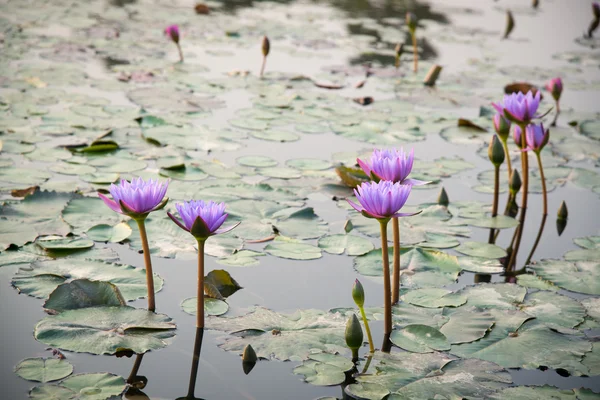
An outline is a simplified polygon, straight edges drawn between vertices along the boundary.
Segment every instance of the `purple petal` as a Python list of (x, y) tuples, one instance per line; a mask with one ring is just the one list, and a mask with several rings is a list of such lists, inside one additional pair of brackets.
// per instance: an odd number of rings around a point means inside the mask
[(108, 197), (101, 193), (98, 193), (98, 195), (104, 202), (104, 203), (114, 211), (122, 214), (122, 211), (120, 207), (117, 203), (117, 202), (108, 198)]

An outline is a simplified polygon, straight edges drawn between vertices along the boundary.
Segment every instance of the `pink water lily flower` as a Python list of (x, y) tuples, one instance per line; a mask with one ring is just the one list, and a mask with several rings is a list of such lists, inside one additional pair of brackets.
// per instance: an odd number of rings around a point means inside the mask
[(538, 154), (549, 141), (549, 129), (545, 129), (542, 123), (538, 124), (540, 125), (532, 124), (527, 126), (526, 131), (526, 138), (527, 148), (523, 151), (532, 150)]
[(423, 185), (430, 182), (407, 178), (413, 168), (414, 156), (414, 150), (411, 149), (410, 153), (406, 154), (402, 147), (400, 150), (394, 149), (374, 150), (371, 157), (367, 162), (357, 159), (357, 163), (368, 176), (375, 180), (383, 180), (406, 185)]
[(552, 79), (546, 83), (546, 88), (551, 94), (555, 101), (559, 101), (563, 88), (563, 84), (561, 79), (562, 78), (558, 77)]
[(134, 218), (140, 217), (144, 217), (149, 213), (163, 208), (169, 200), (165, 196), (168, 186), (168, 181), (164, 182), (154, 181), (151, 179), (145, 182), (140, 176), (130, 182), (121, 179), (120, 185), (111, 184), (109, 191), (113, 199), (110, 199), (103, 194), (99, 193), (99, 197), (103, 200), (106, 205), (116, 212), (130, 216)]
[(166, 35), (174, 42), (178, 45), (180, 37), (178, 25), (173, 24), (164, 29), (165, 35)]
[(356, 210), (360, 212), (366, 217), (370, 218), (383, 219), (416, 215), (418, 213), (398, 213), (406, 202), (413, 186), (409, 185), (403, 185), (399, 183), (394, 183), (390, 181), (381, 181), (379, 182), (364, 182), (354, 190), (355, 195), (360, 205), (358, 205), (351, 201), (347, 200), (350, 205)]
[(181, 203), (176, 203), (175, 206), (183, 222), (183, 224), (169, 212), (167, 214), (179, 227), (189, 232), (197, 239), (205, 239), (213, 235), (225, 233), (230, 231), (240, 224), (238, 223), (227, 228), (219, 229), (229, 215), (225, 211), (225, 203), (216, 203), (212, 201), (205, 202), (201, 200), (197, 201), (192, 201)]
[(521, 92), (504, 95), (503, 102), (497, 104), (492, 102), (492, 104), (497, 111), (505, 117), (510, 120), (517, 123), (527, 124), (533, 119), (539, 117), (536, 113), (538, 109), (541, 97), (540, 91), (537, 91), (535, 97), (530, 90), (526, 95)]

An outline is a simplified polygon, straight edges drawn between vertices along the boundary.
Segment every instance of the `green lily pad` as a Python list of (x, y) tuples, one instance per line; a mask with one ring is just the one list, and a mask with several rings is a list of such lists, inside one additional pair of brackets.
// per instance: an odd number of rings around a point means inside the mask
[(99, 198), (73, 198), (62, 211), (63, 220), (73, 227), (74, 233), (82, 233), (87, 231), (94, 226), (100, 224), (107, 224), (114, 225), (121, 221), (122, 216), (112, 210)]
[(120, 223), (114, 226), (103, 224), (94, 226), (87, 231), (86, 234), (89, 238), (95, 241), (117, 243), (122, 241), (128, 238), (132, 233), (132, 229), (128, 224), (124, 223)]
[(268, 141), (279, 142), (293, 142), (299, 140), (300, 136), (292, 132), (279, 130), (264, 129), (266, 130), (253, 130), (249, 133), (255, 138), (264, 140)]
[(38, 236), (38, 234), (34, 227), (30, 225), (23, 224), (21, 220), (17, 220), (0, 218), (0, 249), (4, 251), (12, 245), (19, 246), (19, 247), (35, 240)]
[(514, 309), (518, 304), (522, 303), (527, 292), (525, 288), (518, 285), (505, 283), (485, 283), (472, 286), (467, 286), (456, 293), (466, 296), (468, 300), (466, 304), (483, 309)]
[(88, 249), (94, 246), (93, 241), (85, 239), (77, 238), (67, 238), (57, 237), (51, 236), (53, 237), (49, 237), (39, 238), (36, 242), (36, 244), (45, 250), (57, 251), (68, 250), (75, 250)]
[(502, 390), (495, 394), (493, 394), (488, 398), (496, 400), (536, 400), (541, 399), (564, 400), (574, 400), (579, 399), (572, 390), (559, 389), (555, 387), (547, 385), (542, 386), (526, 386), (510, 387)]
[(577, 301), (557, 293), (545, 291), (539, 291), (528, 295), (525, 302), (521, 308), (522, 311), (537, 318), (537, 320), (547, 324), (551, 327), (558, 326), (569, 328), (573, 328), (584, 321), (586, 314), (585, 308)]
[(34, 387), (29, 393), (29, 398), (35, 400), (71, 400), (76, 398), (77, 394), (73, 391), (64, 387), (55, 385), (45, 385)]
[[(22, 267), (13, 278), (12, 283), (22, 293), (39, 298), (47, 298), (60, 284), (78, 279), (102, 280), (107, 281), (116, 285), (125, 299), (129, 301), (146, 296), (147, 292), (145, 270), (126, 265), (109, 263), (93, 260), (81, 260), (68, 258), (48, 261), (39, 261), (32, 264), (28, 267)], [(154, 273), (154, 288), (156, 293), (162, 289), (163, 279)]]
[(61, 379), (69, 375), (73, 372), (73, 365), (65, 359), (43, 358), (28, 358), (21, 361), (15, 368), (15, 373), (22, 378), (27, 380), (45, 383)]
[[(218, 299), (213, 298), (205, 297), (204, 301), (204, 305), (205, 315), (213, 316), (217, 316), (225, 314), (229, 309), (229, 305), (225, 301)], [(191, 297), (182, 301), (181, 306), (182, 310), (188, 314), (193, 315), (197, 315), (197, 297)]]
[(502, 215), (498, 215), (495, 217), (485, 217), (481, 218), (467, 219), (466, 221), (468, 225), (474, 226), (482, 228), (499, 229), (506, 229), (515, 227), (519, 225), (519, 223), (516, 219), (506, 216)]
[(205, 279), (205, 283), (210, 285), (219, 292), (220, 296), (226, 298), (232, 295), (236, 292), (242, 288), (231, 276), (227, 271), (223, 270), (212, 270), (206, 275)]
[(496, 245), (492, 244), (477, 242), (464, 242), (455, 249), (455, 250), (460, 253), (475, 257), (479, 257), (492, 259), (496, 259), (504, 257), (507, 255), (506, 251), (502, 248)]
[(318, 310), (300, 310), (291, 315), (280, 314), (264, 308), (256, 307), (253, 312), (239, 317), (211, 319), (207, 322), (207, 328), (230, 332), (232, 333), (220, 347), (225, 350), (241, 353), (247, 344), (251, 344), (259, 357), (268, 359), (293, 360), (297, 361), (306, 359), (317, 350), (332, 353), (348, 353), (344, 337), (346, 318), (337, 313), (329, 313)]
[(46, 317), (37, 324), (34, 331), (34, 335), (37, 340), (47, 345), (69, 351), (97, 354), (114, 354), (120, 351), (129, 350), (139, 354), (165, 347), (168, 339), (174, 336), (176, 326), (168, 316), (126, 306), (118, 307), (91, 307), (66, 311), (54, 316)]
[(278, 163), (277, 161), (269, 157), (265, 156), (242, 156), (244, 157), (239, 157), (236, 161), (238, 164), (244, 166), (261, 168), (268, 167), (275, 167)]
[(335, 235), (329, 235), (319, 239), (318, 246), (328, 253), (333, 254), (343, 254), (345, 250), (351, 256), (357, 256), (365, 254), (373, 249), (374, 245), (371, 241), (358, 236), (352, 235), (337, 234)]
[(493, 315), (488, 312), (471, 307), (466, 308), (462, 307), (451, 313), (449, 321), (440, 328), (440, 332), (443, 333), (451, 344), (468, 343), (478, 340), (483, 337), (491, 329), (495, 322)]
[(48, 311), (55, 313), (59, 313), (68, 310), (97, 306), (124, 306), (126, 302), (119, 290), (114, 284), (108, 282), (96, 281), (91, 281), (87, 279), (78, 279), (60, 285), (50, 294), (43, 307)]
[(533, 269), (537, 275), (559, 287), (575, 292), (596, 295), (600, 295), (600, 262), (596, 261), (579, 261), (573, 262), (548, 259), (529, 266), (529, 268)]
[(583, 135), (596, 140), (600, 140), (600, 121), (596, 120), (587, 120), (589, 121), (584, 121), (580, 123), (578, 127), (580, 131)]
[(591, 376), (600, 375), (600, 344), (597, 342), (592, 343), (592, 348), (591, 352), (586, 353), (582, 361), (582, 364), (587, 367)]
[(299, 260), (308, 260), (317, 259), (322, 257), (321, 249), (312, 245), (304, 243), (282, 242), (274, 242), (267, 245), (264, 249), (265, 252), (274, 256), (290, 259)]
[(341, 384), (346, 380), (346, 376), (345, 372), (350, 370), (355, 366), (352, 362), (343, 356), (325, 353), (315, 353), (309, 355), (309, 359), (303, 362), (304, 363), (294, 369), (293, 373), (297, 375), (304, 375), (304, 381), (316, 386), (332, 386)]
[(230, 256), (223, 258), (217, 259), (216, 262), (223, 265), (232, 266), (237, 266), (241, 267), (252, 266), (259, 264), (257, 257), (265, 256), (265, 253), (248, 250), (242, 250), (235, 252)]
[(403, 300), (411, 304), (422, 307), (431, 308), (454, 307), (459, 307), (467, 302), (467, 297), (458, 295), (449, 290), (438, 288), (426, 288), (422, 289), (412, 290), (402, 296)]
[(461, 268), (466, 271), (477, 273), (493, 274), (500, 273), (504, 271), (504, 267), (501, 263), (494, 259), (485, 258), (479, 257), (474, 257), (466, 256), (464, 257), (458, 257), (458, 261)]
[(419, 353), (427, 353), (435, 351), (442, 351), (450, 349), (450, 345), (445, 335), (435, 328), (425, 325), (408, 325), (400, 330), (396, 330), (392, 332), (390, 339), (395, 345), (409, 351)]
[(325, 170), (331, 168), (332, 164), (328, 161), (318, 159), (310, 158), (299, 158), (297, 159), (293, 159), (286, 161), (286, 166), (294, 168), (302, 171), (309, 170), (316, 170), (314, 171)]
[(544, 290), (555, 291), (559, 290), (559, 288), (551, 283), (540, 278), (540, 277), (530, 274), (517, 275), (517, 284), (527, 288)]
[(60, 383), (60, 386), (71, 390), (76, 396), (82, 400), (102, 400), (118, 396), (126, 389), (126, 385), (125, 381), (122, 377), (107, 373), (89, 373), (87, 374), (80, 374), (71, 376)]
[(258, 171), (259, 174), (269, 178), (288, 179), (294, 179), (299, 178), (303, 175), (300, 171), (294, 168), (284, 167), (267, 167), (261, 168)]

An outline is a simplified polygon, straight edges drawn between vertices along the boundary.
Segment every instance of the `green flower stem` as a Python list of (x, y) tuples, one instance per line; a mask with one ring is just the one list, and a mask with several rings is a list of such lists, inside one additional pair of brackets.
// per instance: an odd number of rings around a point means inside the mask
[(411, 33), (413, 49), (413, 71), (415, 74), (418, 70), (418, 51), (416, 33)]
[(176, 44), (178, 50), (180, 61), (180, 63), (183, 63), (184, 59), (181, 47), (179, 43), (176, 43)]
[(197, 328), (196, 332), (194, 348), (192, 364), (190, 375), (190, 379), (189, 383), (188, 392), (186, 399), (192, 400), (196, 399), (194, 395), (199, 364), (200, 357), (200, 353), (202, 345), (204, 329), (202, 328)]
[(352, 356), (352, 362), (356, 364), (359, 358), (359, 352), (357, 348), (353, 348), (352, 350), (351, 348)]
[(505, 154), (505, 158), (507, 162), (508, 174), (508, 180), (510, 183), (510, 179), (512, 174), (512, 168), (511, 159), (507, 142), (508, 137), (504, 138), (505, 139), (500, 138), (500, 140), (504, 149)]
[(540, 152), (536, 152), (536, 155), (538, 163), (542, 185), (543, 195), (543, 214), (542, 219), (536, 240), (525, 263), (525, 266), (529, 264), (538, 245), (541, 239), (542, 234), (544, 229), (546, 220), (548, 213), (547, 197), (547, 193), (546, 182), (542, 164)]
[(146, 272), (147, 292), (148, 306), (148, 310), (154, 312), (156, 308), (155, 303), (155, 298), (154, 283), (150, 252), (148, 243), (147, 234), (145, 226), (145, 218), (136, 219), (138, 227), (142, 244), (143, 253), (144, 257)]
[[(498, 207), (499, 187), (499, 180), (500, 166), (495, 164), (494, 179), (494, 193), (492, 211), (492, 218), (497, 216)], [(495, 231), (492, 227), (490, 231), (488, 243), (493, 244), (495, 240)]]
[(384, 285), (384, 334), (388, 336), (391, 334), (392, 328), (391, 298), (389, 260), (388, 249), (387, 226), (389, 219), (379, 220), (380, 224), (382, 248), (383, 273)]
[(267, 56), (263, 56), (263, 60), (260, 72), (260, 78), (262, 78), (264, 73), (265, 68), (267, 59)]
[(359, 310), (364, 323), (370, 348), (370, 352), (372, 353), (375, 351), (373, 341), (369, 324), (364, 309), (364, 307), (359, 307)]
[(143, 357), (145, 353), (141, 354), (137, 354), (136, 357), (135, 361), (129, 376), (127, 379), (127, 383), (130, 384), (134, 383), (135, 379), (137, 375), (143, 359)]
[(372, 354), (368, 356), (365, 364), (361, 373), (361, 374), (365, 374), (367, 371), (371, 363), (373, 356), (373, 354)]
[(204, 313), (204, 257), (205, 239), (197, 239), (198, 247), (198, 257), (197, 296), (197, 317), (196, 328), (204, 328), (204, 322), (205, 318)]
[(393, 265), (392, 288), (392, 304), (396, 304), (399, 300), (400, 282), (400, 238), (399, 221), (398, 217), (392, 218), (393, 234)]
[[(521, 190), (522, 192), (522, 200), (520, 218), (516, 233), (515, 245), (514, 245), (507, 268), (510, 271), (514, 266), (519, 249), (524, 228), (525, 219), (527, 207), (528, 195), (528, 152), (524, 150), (521, 154), (521, 158), (523, 178), (523, 182)], [(522, 149), (526, 149), (526, 123), (520, 126), (522, 132), (521, 137), (521, 145)]]
[(559, 101), (556, 101), (556, 112), (553, 120), (551, 124), (552, 127), (555, 127), (560, 113)]

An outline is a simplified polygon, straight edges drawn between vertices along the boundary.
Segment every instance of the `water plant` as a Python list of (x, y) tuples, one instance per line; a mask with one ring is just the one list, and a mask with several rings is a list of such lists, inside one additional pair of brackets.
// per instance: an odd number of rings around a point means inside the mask
[(352, 296), (355, 303), (359, 309), (365, 328), (370, 348), (370, 352), (373, 353), (375, 350), (370, 328), (367, 316), (365, 314), (364, 308), (364, 304), (365, 298), (364, 289), (362, 285), (358, 279), (356, 279), (352, 290)]
[(270, 49), (270, 42), (267, 36), (265, 35), (262, 40), (261, 46), (262, 56), (263, 54), (263, 59), (259, 75), (262, 79), (266, 65), (267, 57), (269, 55)]
[(418, 59), (419, 57), (418, 52), (418, 48), (416, 35), (417, 23), (417, 18), (415, 14), (411, 12), (406, 12), (406, 24), (409, 30), (411, 36), (413, 51), (413, 71), (415, 74), (418, 70)]
[(173, 41), (177, 48), (179, 56), (179, 62), (183, 62), (185, 60), (184, 59), (180, 43), (180, 34), (178, 25), (171, 25), (167, 27), (166, 27), (164, 31), (165, 35)]
[(563, 90), (563, 86), (562, 79), (559, 77), (549, 80), (546, 84), (546, 90), (551, 93), (552, 96), (555, 101), (556, 109), (555, 115), (553, 120), (550, 126), (556, 126), (557, 119), (560, 113), (560, 105), (559, 101)]
[(150, 213), (164, 208), (169, 199), (165, 197), (168, 186), (168, 182), (162, 182), (151, 180), (146, 181), (139, 177), (129, 182), (125, 180), (121, 180), (120, 185), (111, 184), (109, 191), (112, 196), (112, 200), (102, 193), (97, 194), (105, 204), (114, 211), (131, 217), (137, 224), (141, 239), (146, 270), (146, 274), (148, 305), (148, 310), (155, 311), (155, 295), (154, 278), (152, 270), (151, 257), (145, 223), (146, 219)]

